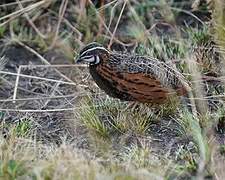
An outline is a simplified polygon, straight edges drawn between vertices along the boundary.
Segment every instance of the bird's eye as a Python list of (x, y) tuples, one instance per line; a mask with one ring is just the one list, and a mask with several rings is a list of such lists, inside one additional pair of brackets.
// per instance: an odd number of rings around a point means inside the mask
[(86, 56), (92, 55), (89, 53), (91, 52), (86, 52), (85, 55)]

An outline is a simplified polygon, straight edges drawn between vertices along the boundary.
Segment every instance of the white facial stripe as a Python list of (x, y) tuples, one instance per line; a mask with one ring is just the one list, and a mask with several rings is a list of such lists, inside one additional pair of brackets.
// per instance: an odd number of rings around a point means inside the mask
[(83, 60), (89, 63), (96, 64), (100, 63), (100, 59), (99, 56), (95, 55), (96, 56), (92, 55), (94, 56), (86, 56), (82, 57), (82, 61)]
[(95, 58), (95, 64), (96, 64), (100, 63), (100, 59), (98, 55), (96, 55)]
[(89, 59), (93, 57), (93, 55), (89, 55), (82, 57), (82, 59)]
[(86, 53), (90, 51), (97, 50), (103, 50), (108, 52), (108, 50), (103, 47), (96, 47), (89, 49), (83, 52), (80, 56), (81, 56)]
[(81, 59), (83, 59), (88, 62), (91, 63), (95, 62), (95, 56), (85, 56)]

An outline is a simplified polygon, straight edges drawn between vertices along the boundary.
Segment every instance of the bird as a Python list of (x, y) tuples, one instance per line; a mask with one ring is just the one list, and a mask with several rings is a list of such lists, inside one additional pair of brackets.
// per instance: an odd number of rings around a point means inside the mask
[(105, 93), (111, 97), (120, 99), (122, 101), (130, 101), (144, 103), (158, 104), (162, 104), (166, 102), (172, 96), (182, 96), (187, 94), (188, 90), (187, 91), (188, 84), (185, 79), (183, 75), (174, 68), (166, 63), (154, 58), (137, 55), (130, 54), (126, 53), (120, 53), (112, 51), (106, 48), (102, 45), (96, 42), (91, 43), (86, 45), (79, 53), (78, 58), (74, 58), (75, 63), (83, 63), (88, 64), (89, 71), (93, 79), (100, 89), (102, 89)]

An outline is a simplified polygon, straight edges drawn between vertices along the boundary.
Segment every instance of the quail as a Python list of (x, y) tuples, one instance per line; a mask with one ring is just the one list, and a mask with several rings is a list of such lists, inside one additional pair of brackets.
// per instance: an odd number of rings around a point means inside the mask
[(138, 55), (122, 54), (116, 52), (112, 52), (100, 44), (95, 42), (93, 42), (85, 46), (80, 52), (78, 58), (75, 59), (76, 63), (87, 63), (89, 66), (89, 70), (92, 77), (98, 86), (107, 94), (112, 97), (117, 98), (124, 101), (134, 101), (144, 103), (163, 104), (169, 97), (179, 95), (179, 96), (184, 95), (188, 92), (186, 88), (187, 84), (182, 74), (175, 69), (164, 62), (158, 60), (158, 59), (141, 56)]

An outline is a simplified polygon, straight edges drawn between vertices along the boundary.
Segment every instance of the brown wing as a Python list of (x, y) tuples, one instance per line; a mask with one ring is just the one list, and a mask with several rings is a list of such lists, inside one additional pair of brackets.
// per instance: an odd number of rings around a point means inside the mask
[(189, 90), (189, 85), (186, 81), (183, 75), (172, 66), (172, 64), (168, 64), (151, 57), (138, 56), (122, 55), (112, 53), (110, 57), (111, 58), (105, 58), (104, 64), (105, 66), (109, 66), (108, 69), (112, 68), (117, 72), (123, 73), (125, 72), (133, 74), (142, 74), (140, 78), (143, 79), (147, 74), (147, 78), (159, 81), (161, 83), (161, 87), (168, 88), (168, 89), (176, 91), (178, 95), (183, 95), (187, 94), (187, 87)]
[(131, 99), (141, 102), (162, 103), (167, 100), (168, 96), (174, 92), (170, 89), (163, 87), (158, 79), (149, 75), (141, 73), (117, 73), (112, 71), (108, 68), (104, 66), (99, 66), (97, 69), (98, 73), (102, 76), (107, 80), (114, 84), (114, 87), (118, 90), (124, 93), (128, 94), (132, 97)]
[(118, 80), (118, 89), (120, 88), (119, 86), (123, 86), (127, 88), (128, 89), (128, 93), (135, 99), (141, 102), (146, 102), (161, 103), (167, 100), (167, 98), (170, 93), (169, 89), (162, 87), (160, 81), (156, 79), (153, 77), (140, 73), (133, 74), (129, 73), (123, 73), (123, 79)]

